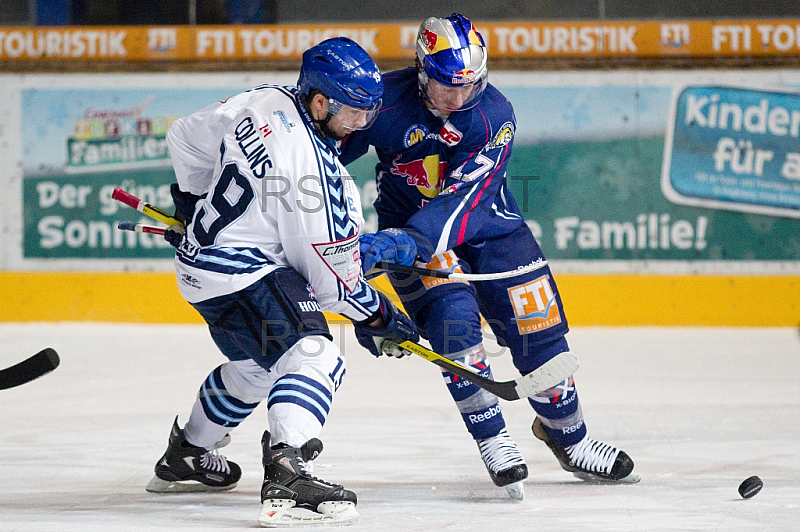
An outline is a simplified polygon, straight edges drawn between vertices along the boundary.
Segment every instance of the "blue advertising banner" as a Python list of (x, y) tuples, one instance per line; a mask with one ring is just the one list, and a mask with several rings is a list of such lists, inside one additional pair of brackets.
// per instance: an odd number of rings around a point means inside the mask
[(800, 211), (800, 93), (717, 86), (688, 86), (678, 92), (665, 142), (665, 153), (662, 171), (662, 188), (666, 197), (675, 203), (798, 218)]

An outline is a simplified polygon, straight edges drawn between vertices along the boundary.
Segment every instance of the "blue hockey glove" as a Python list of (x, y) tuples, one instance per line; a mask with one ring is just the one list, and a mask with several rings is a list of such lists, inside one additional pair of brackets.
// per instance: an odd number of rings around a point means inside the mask
[[(377, 357), (382, 355), (395, 356), (390, 353), (382, 351), (380, 347), (384, 339), (389, 339), (397, 343), (408, 340), (419, 342), (419, 335), (412, 321), (404, 313), (400, 312), (384, 294), (379, 294), (381, 302), (379, 312), (384, 324), (379, 327), (370, 327), (364, 322), (354, 323), (356, 336), (359, 343)], [(374, 317), (367, 321), (373, 321)]]
[(417, 255), (417, 245), (414, 239), (401, 229), (391, 228), (374, 233), (370, 233), (359, 236), (359, 245), (362, 264), (362, 272), (366, 272), (373, 268), (377, 263), (382, 261), (407, 266), (413, 265)]
[(177, 183), (173, 183), (170, 187), (170, 192), (176, 207), (175, 213), (173, 217), (181, 221), (183, 225), (176, 224), (167, 228), (164, 234), (165, 240), (170, 243), (173, 247), (178, 248), (185, 233), (185, 225), (187, 221), (192, 219), (194, 214), (195, 206), (200, 197), (187, 192), (181, 191)]

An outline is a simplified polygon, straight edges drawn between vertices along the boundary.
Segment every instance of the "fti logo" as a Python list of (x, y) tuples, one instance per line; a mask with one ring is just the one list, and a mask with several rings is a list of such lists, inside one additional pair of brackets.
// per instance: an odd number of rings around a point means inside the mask
[[(458, 259), (457, 255), (451, 249), (441, 254), (434, 255), (431, 261), (423, 266), (428, 269), (446, 271), (452, 273), (464, 273)], [(457, 281), (449, 279), (423, 276), (420, 279), (428, 291), (437, 285), (448, 283), (463, 283), (468, 284), (467, 281)]]
[(520, 334), (528, 334), (555, 326), (562, 321), (556, 299), (546, 275), (522, 285), (515, 286), (508, 289), (508, 294), (514, 310), (515, 318)]

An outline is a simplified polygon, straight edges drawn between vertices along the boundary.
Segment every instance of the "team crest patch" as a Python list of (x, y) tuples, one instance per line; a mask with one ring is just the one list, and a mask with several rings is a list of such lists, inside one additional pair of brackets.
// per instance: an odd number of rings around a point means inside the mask
[(450, 147), (454, 147), (462, 140), (463, 134), (448, 121), (444, 125), (440, 131), (438, 137), (440, 142), (445, 144)]
[(488, 147), (490, 149), (501, 147), (509, 144), (513, 137), (515, 132), (514, 125), (510, 122), (505, 122), (501, 127), (498, 132), (489, 144)]
[(524, 284), (515, 286), (507, 289), (515, 316), (514, 320), (517, 324), (520, 335), (529, 334), (552, 327), (562, 322), (562, 319), (556, 299), (547, 276), (543, 276)]
[(424, 126), (419, 124), (415, 124), (410, 127), (405, 133), (403, 139), (403, 143), (406, 148), (410, 147), (424, 140), (428, 134), (428, 130)]
[(351, 294), (359, 282), (360, 278), (361, 264), (360, 259), (358, 234), (340, 241), (312, 244), (312, 245), (319, 256), (325, 263), (331, 271), (347, 289)]

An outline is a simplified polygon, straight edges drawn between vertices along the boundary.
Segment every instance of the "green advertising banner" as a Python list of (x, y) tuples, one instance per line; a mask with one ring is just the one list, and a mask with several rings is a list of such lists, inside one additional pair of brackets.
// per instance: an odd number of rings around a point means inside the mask
[[(699, 128), (686, 123), (686, 86), (692, 85), (693, 115), (709, 118), (710, 107), (697, 109), (699, 99), (715, 92), (693, 81), (689, 75), (658, 78), (674, 82), (609, 84), (611, 74), (597, 75), (597, 83), (546, 85), (503, 78), (497, 83), (515, 107), (518, 126), (507, 178), (510, 188), (549, 260), (612, 261), (800, 261), (800, 208), (793, 198), (800, 196), (800, 180), (793, 174), (770, 167), (765, 155), (761, 165), (739, 166), (738, 187), (766, 172), (772, 187), (782, 187), (788, 192), (781, 206), (751, 204), (742, 209), (739, 200), (723, 204), (708, 199), (719, 191), (706, 186), (697, 202), (687, 198), (693, 189), (684, 186), (678, 198), (666, 184), (696, 179), (691, 166), (706, 165), (705, 174), (713, 174), (714, 152), (719, 144), (719, 128)], [(164, 136), (171, 121), (248, 87), (231, 87), (224, 89), (28, 89), (22, 90), (23, 258), (76, 259), (171, 259), (173, 250), (159, 237), (116, 230), (118, 220), (140, 220), (139, 214), (111, 200), (111, 190), (118, 185), (166, 211), (173, 212), (168, 188), (173, 178)], [(785, 132), (781, 142), (797, 141), (792, 117), (800, 117), (800, 78), (796, 86), (781, 85), (779, 102), (786, 113), (772, 114), (773, 131)], [(370, 154), (348, 166), (361, 189), (368, 231), (375, 230), (374, 155)], [(726, 158), (746, 157), (745, 146), (757, 132), (736, 129), (733, 114), (724, 138), (731, 138)], [(734, 94), (755, 109), (765, 108), (759, 101), (767, 97), (741, 82)], [(734, 152), (742, 140), (742, 153)]]
[(170, 211), (174, 209), (169, 186), (174, 177), (170, 169), (151, 170), (132, 172), (101, 172), (89, 174), (68, 174), (52, 178), (26, 178), (24, 182), (24, 256), (35, 258), (126, 258), (130, 259), (149, 258), (170, 259), (174, 254), (174, 249), (160, 236), (116, 229), (119, 221), (132, 220), (150, 225), (154, 222), (110, 197), (114, 188), (121, 187), (153, 205)]

